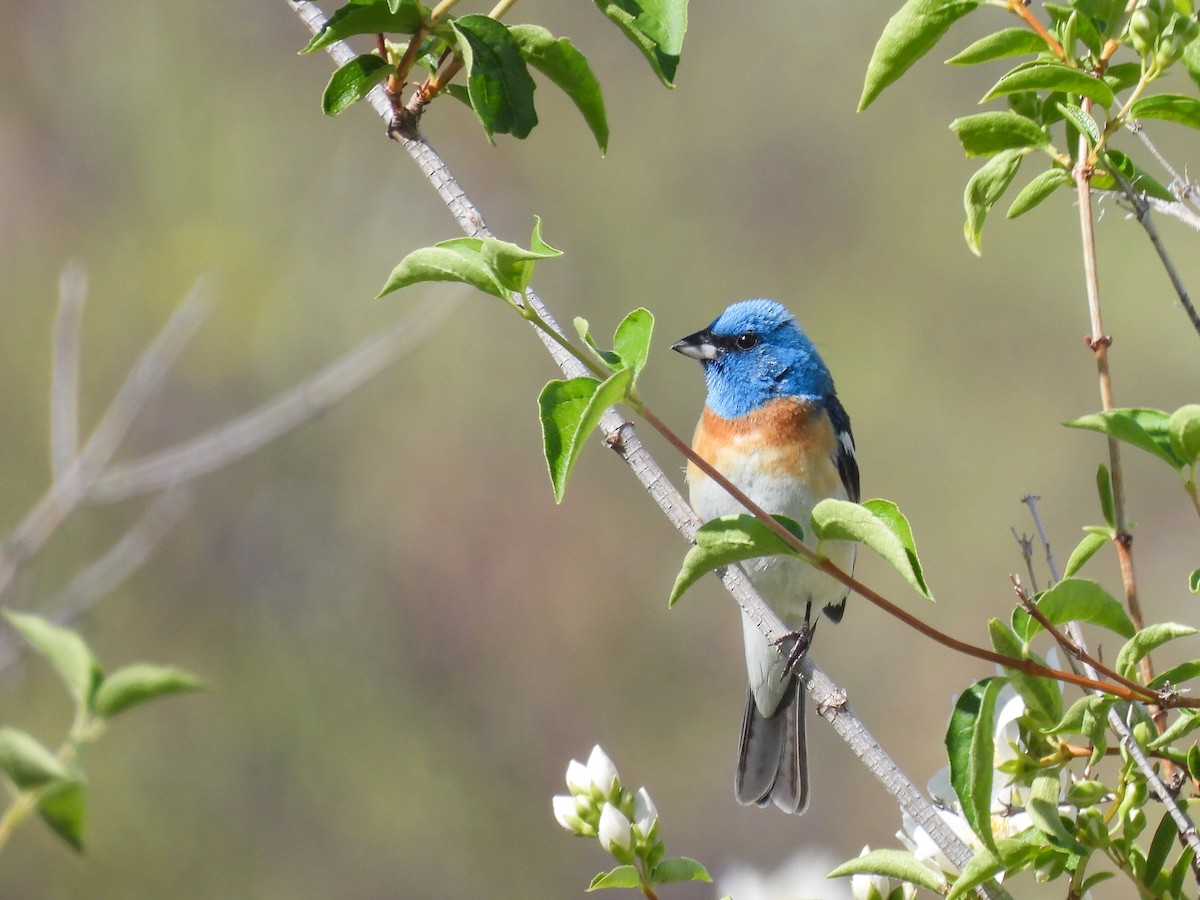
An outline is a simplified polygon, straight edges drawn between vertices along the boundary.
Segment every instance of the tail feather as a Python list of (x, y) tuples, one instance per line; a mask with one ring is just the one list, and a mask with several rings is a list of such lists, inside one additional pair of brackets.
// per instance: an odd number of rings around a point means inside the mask
[(755, 804), (763, 806), (773, 802), (787, 813), (798, 814), (804, 813), (808, 803), (808, 785), (804, 709), (804, 692), (798, 676), (793, 675), (780, 705), (770, 717), (763, 716), (758, 709), (751, 692), (747, 690), (747, 699), (739, 745), (735, 784), (736, 799), (744, 805)]

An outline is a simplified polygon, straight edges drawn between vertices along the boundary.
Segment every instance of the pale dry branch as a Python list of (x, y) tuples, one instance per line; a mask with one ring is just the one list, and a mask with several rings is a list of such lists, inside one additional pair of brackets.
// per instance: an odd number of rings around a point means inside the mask
[(79, 442), (79, 376), (81, 327), (87, 292), (87, 272), (79, 263), (69, 263), (60, 275), (59, 303), (56, 314), (52, 350), (51, 407), (50, 411), (52, 472), (55, 478), (60, 477), (78, 454)]

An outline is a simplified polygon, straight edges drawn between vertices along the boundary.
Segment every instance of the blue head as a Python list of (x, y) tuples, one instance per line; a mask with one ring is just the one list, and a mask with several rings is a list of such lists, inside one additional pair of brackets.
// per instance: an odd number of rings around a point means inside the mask
[(720, 417), (733, 418), (752, 412), (778, 396), (822, 400), (834, 394), (834, 384), (827, 368), (814, 347), (785, 306), (773, 300), (756, 299), (742, 301), (729, 306), (710, 326), (675, 343), (671, 348), (702, 362), (708, 389), (708, 404)]

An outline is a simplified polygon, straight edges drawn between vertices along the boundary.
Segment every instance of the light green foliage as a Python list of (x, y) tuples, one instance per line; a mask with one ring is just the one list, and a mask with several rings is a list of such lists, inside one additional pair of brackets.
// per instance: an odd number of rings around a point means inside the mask
[(978, 682), (960, 695), (952, 713), (945, 740), (950, 766), (950, 781), (961, 804), (966, 819), (975, 832), (989, 849), (996, 849), (990, 820), (994, 764), (995, 714), (997, 698), (1004, 679), (992, 677)]
[[(1131, 638), (1135, 632), (1134, 626), (1123, 606), (1097, 582), (1077, 578), (1065, 578), (1039, 596), (1036, 602), (1037, 608), (1052, 625), (1060, 626), (1072, 621), (1089, 622), (1126, 638)], [(1014, 632), (1025, 642), (1032, 640), (1044, 627), (1023, 609), (1017, 607), (1012, 616)]]
[[(750, 514), (718, 517), (703, 524), (696, 534), (694, 543), (686, 555), (669, 597), (669, 604), (673, 606), (687, 589), (709, 571), (757, 557), (776, 555), (798, 555), (796, 551), (764, 523)], [(799, 539), (803, 540), (803, 531), (800, 525), (787, 517), (775, 516), (775, 520)]]
[(812, 515), (812, 530), (820, 541), (833, 540), (853, 541), (869, 547), (895, 568), (916, 591), (929, 600), (933, 598), (924, 577), (908, 520), (891, 501), (876, 499), (857, 504), (847, 501), (827, 499), (815, 505)]
[[(1092, 189), (1120, 192), (1126, 185), (1168, 202), (1176, 198), (1124, 153), (1109, 146), (1125, 124), (1140, 118), (1155, 118), (1200, 129), (1200, 99), (1180, 94), (1145, 95), (1146, 89), (1181, 59), (1195, 80), (1200, 69), (1197, 39), (1200, 27), (1190, 11), (1154, 0), (1129, 11), (1114, 0), (1074, 0), (1064, 5), (1022, 6), (1023, 26), (997, 29), (946, 60), (950, 65), (965, 66), (1016, 58), (1018, 62), (1000, 76), (980, 102), (1005, 99), (1011, 110), (958, 118), (952, 125), (968, 156), (1009, 155), (987, 161), (970, 181), (965, 192), (966, 224), (963, 232), (970, 250), (980, 254), (982, 227), (987, 213), (1013, 183), (1022, 155), (1036, 151), (1048, 158), (1049, 168), (1035, 177), (1010, 205), (1009, 219), (1021, 215), (1073, 180), (1071, 172), (1080, 171)], [(956, 0), (908, 0), (886, 25), (869, 63), (859, 108), (864, 109), (938, 43), (960, 17), (1001, 6)], [(1080, 159), (1079, 136), (1086, 138), (1086, 158)], [(1133, 89), (1130, 101), (1118, 100), (1118, 92)], [(1116, 58), (1123, 49), (1135, 57), (1130, 62)], [(1057, 139), (1050, 128), (1062, 124), (1066, 128)]]
[(869, 874), (892, 878), (911, 883), (937, 893), (941, 893), (945, 882), (932, 870), (914, 857), (911, 853), (890, 849), (875, 849), (839, 865), (829, 873), (828, 877), (843, 877), (859, 874)]
[(534, 83), (526, 67), (520, 47), (505, 25), (486, 16), (468, 15), (455, 20), (450, 24), (458, 38), (458, 47), (465, 64), (469, 101), (490, 140), (495, 133), (510, 134), (518, 138), (525, 138), (538, 123), (533, 101)]
[(27, 732), (8, 726), (0, 727), (0, 770), (16, 794), (0, 823), (0, 847), (28, 812), (36, 810), (49, 827), (73, 848), (81, 851), (86, 805), (82, 772), (78, 768), (78, 755), (83, 746), (96, 740), (112, 716), (166, 694), (200, 689), (200, 680), (178, 668), (135, 663), (105, 676), (87, 644), (75, 632), (35, 615), (7, 612), (3, 616), (31, 647), (44, 657), (64, 683), (76, 709), (70, 732), (58, 751), (52, 751)]
[(362, 99), (379, 83), (386, 77), (391, 68), (387, 62), (379, 56), (370, 54), (361, 54), (337, 69), (331, 77), (322, 98), (322, 109), (328, 115), (335, 115), (354, 103)]

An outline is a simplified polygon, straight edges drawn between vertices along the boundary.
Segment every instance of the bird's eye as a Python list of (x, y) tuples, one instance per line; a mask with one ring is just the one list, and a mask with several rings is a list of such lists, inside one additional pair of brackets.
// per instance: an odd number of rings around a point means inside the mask
[(745, 332), (736, 336), (734, 343), (738, 350), (749, 350), (756, 346), (760, 343), (760, 339), (758, 335), (752, 332)]

